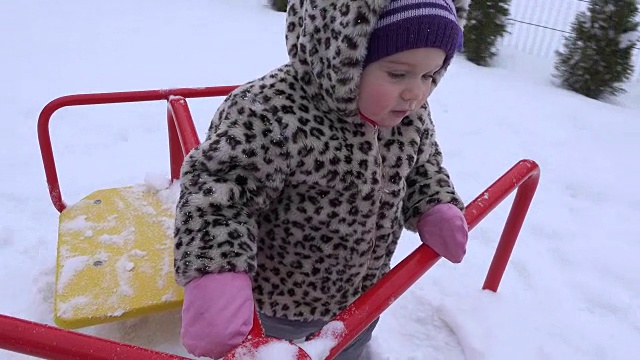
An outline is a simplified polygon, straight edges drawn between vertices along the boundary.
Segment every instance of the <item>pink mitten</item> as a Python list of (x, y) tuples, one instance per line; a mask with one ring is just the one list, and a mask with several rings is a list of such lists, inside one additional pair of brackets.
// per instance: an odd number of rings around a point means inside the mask
[(217, 359), (223, 357), (241, 343), (247, 336), (253, 325), (254, 305), (251, 278), (245, 273), (215, 273), (194, 279), (185, 286), (182, 314), (181, 340), (186, 350), (196, 356), (205, 356)]
[(429, 246), (437, 253), (443, 257), (454, 263), (460, 263), (466, 253), (466, 246), (468, 239), (468, 227), (463, 214), (457, 207), (451, 204), (438, 204), (426, 212), (421, 216), (417, 226), (419, 235), (423, 243)]

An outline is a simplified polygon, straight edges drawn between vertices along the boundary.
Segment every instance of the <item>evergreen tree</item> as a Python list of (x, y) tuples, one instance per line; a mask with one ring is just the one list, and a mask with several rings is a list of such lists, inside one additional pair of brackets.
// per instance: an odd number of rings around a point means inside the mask
[(287, 0), (270, 0), (271, 7), (275, 10), (281, 12), (286, 12), (287, 8)]
[(562, 51), (556, 51), (557, 57), (554, 77), (560, 81), (560, 86), (595, 99), (600, 99), (606, 96), (614, 96), (624, 92), (621, 83), (630, 79), (633, 72), (633, 50), (638, 41), (638, 23), (635, 19), (638, 13), (638, 8), (636, 0), (591, 0), (587, 11), (579, 13), (572, 24), (571, 30), (572, 34), (565, 38)]
[(509, 15), (509, 10), (510, 0), (472, 0), (470, 3), (467, 18), (467, 22), (464, 29), (464, 54), (468, 60), (478, 65), (487, 66), (497, 53), (497, 43), (499, 39), (507, 33), (507, 19)]

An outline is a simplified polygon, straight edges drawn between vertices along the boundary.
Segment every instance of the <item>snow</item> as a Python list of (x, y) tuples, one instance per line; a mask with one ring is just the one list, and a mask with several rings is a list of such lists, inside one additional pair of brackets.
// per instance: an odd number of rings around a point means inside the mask
[[(58, 283), (58, 291), (62, 291), (68, 282), (72, 280), (75, 275), (89, 264), (90, 256), (75, 256), (70, 258), (67, 258), (63, 266), (60, 273), (60, 277)], [(64, 251), (64, 249), (61, 250)]]
[(135, 234), (134, 228), (129, 228), (121, 233), (114, 235), (105, 234), (98, 237), (98, 240), (105, 244), (109, 244), (122, 246), (126, 243), (130, 242), (134, 238)]
[(303, 351), (312, 360), (325, 360), (331, 350), (338, 342), (343, 335), (345, 330), (344, 323), (340, 321), (331, 321), (322, 329), (318, 337), (312, 340), (295, 342), (290, 342), (282, 340), (272, 340), (255, 348), (250, 345), (241, 346), (233, 351), (234, 359), (243, 360), (296, 360), (298, 355)]
[(287, 342), (275, 341), (272, 343), (267, 344), (256, 349), (243, 349), (235, 353), (235, 358), (245, 360), (274, 360), (278, 359), (287, 360), (295, 360), (297, 353), (297, 347), (294, 345)]
[(127, 257), (121, 257), (116, 264), (117, 274), (119, 286), (119, 294), (128, 295), (133, 295), (133, 290), (130, 283), (130, 271), (134, 269), (134, 264), (129, 261)]
[(149, 188), (158, 191), (162, 191), (168, 188), (171, 184), (171, 180), (167, 177), (162, 174), (147, 174), (145, 177), (144, 182)]
[[(495, 68), (479, 68), (459, 57), (430, 101), (445, 161), (460, 194), (469, 202), (521, 158), (530, 158), (541, 164), (542, 179), (498, 293), (480, 290), (513, 196), (481, 222), (472, 232), (466, 259), (457, 266), (442, 260), (382, 315), (368, 350), (368, 359), (640, 359), (640, 225), (637, 220), (640, 210), (640, 142), (640, 82), (626, 84), (628, 93), (606, 104), (554, 87), (550, 77), (553, 59), (540, 59), (512, 51), (501, 51)], [(284, 42), (284, 15), (268, 9), (261, 0), (196, 0), (178, 3), (165, 0), (111, 1), (86, 2), (71, 0), (63, 2), (5, 2), (0, 18), (0, 44), (0, 91), (4, 120), (0, 122), (0, 282), (2, 288), (0, 313), (52, 324), (58, 215), (49, 198), (36, 135), (36, 122), (43, 105), (59, 96), (81, 93), (240, 84), (263, 74), (287, 60)], [(169, 167), (165, 104), (160, 102), (63, 108), (54, 115), (50, 128), (63, 199), (70, 204), (97, 190), (136, 184), (158, 192), (167, 208), (174, 206), (179, 189), (177, 182), (168, 187)], [(85, 333), (188, 357), (179, 342), (180, 311), (174, 311), (81, 329)], [(187, 100), (202, 140), (220, 99), (191, 99)], [(404, 233), (393, 262), (398, 262), (419, 244), (417, 236)], [(134, 250), (119, 265), (123, 291), (133, 257), (144, 257)], [(23, 359), (21, 355), (0, 351), (1, 359)], [(71, 309), (87, 300), (79, 298), (66, 305)], [(76, 229), (91, 229), (80, 217)], [(69, 280), (83, 261), (66, 273)]]
[(75, 297), (68, 302), (61, 304), (60, 308), (57, 315), (61, 317), (65, 317), (69, 316), (73, 314), (76, 308), (87, 305), (90, 300), (90, 298), (82, 296), (77, 296), (79, 297)]
[(298, 345), (314, 360), (323, 360), (328, 356), (331, 350), (338, 342), (344, 333), (345, 329), (344, 324), (339, 321), (331, 321), (324, 326), (317, 338), (304, 342)]
[(622, 34), (620, 38), (620, 49), (624, 49), (630, 46), (636, 46), (637, 44), (640, 40), (640, 31), (630, 31)]

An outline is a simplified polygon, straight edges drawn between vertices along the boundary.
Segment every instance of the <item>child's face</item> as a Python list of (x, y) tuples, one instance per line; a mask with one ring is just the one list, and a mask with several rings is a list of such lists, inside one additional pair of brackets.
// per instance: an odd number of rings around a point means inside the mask
[(400, 123), (403, 118), (422, 106), (431, 92), (433, 74), (442, 67), (446, 55), (444, 51), (434, 48), (419, 48), (398, 53), (381, 59), (367, 66), (363, 72), (359, 90), (358, 103), (359, 109), (363, 114), (377, 123), (380, 127), (391, 127)]

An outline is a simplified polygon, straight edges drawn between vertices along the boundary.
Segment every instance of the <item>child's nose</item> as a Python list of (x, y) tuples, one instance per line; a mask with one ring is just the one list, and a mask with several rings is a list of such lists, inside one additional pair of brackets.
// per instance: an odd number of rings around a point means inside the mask
[(408, 86), (402, 91), (401, 96), (402, 100), (410, 102), (413, 101), (417, 101), (421, 96), (421, 90), (419, 86), (413, 85), (409, 85), (411, 86)]
[(402, 100), (407, 101), (411, 101), (415, 100), (415, 91), (414, 91), (410, 89), (405, 89), (401, 94), (401, 96)]

